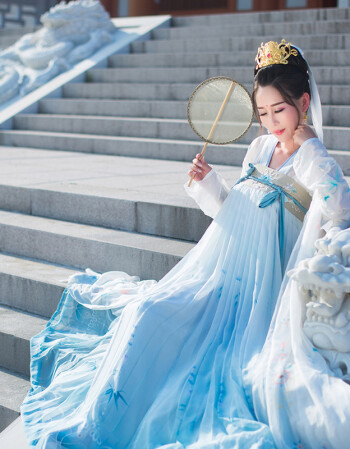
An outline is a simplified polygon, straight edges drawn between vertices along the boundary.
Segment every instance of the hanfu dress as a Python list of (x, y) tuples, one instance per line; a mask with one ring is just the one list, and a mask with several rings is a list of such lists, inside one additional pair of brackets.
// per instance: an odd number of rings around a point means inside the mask
[[(303, 220), (311, 199), (324, 196), (330, 180), (337, 183), (337, 189), (329, 190), (326, 207), (316, 207), (321, 219), (313, 224), (315, 240), (323, 221), (329, 220), (346, 222), (350, 217), (349, 189), (338, 166), (317, 139), (309, 139), (277, 171), (267, 168), (278, 141), (272, 136), (261, 136), (252, 143), (245, 158), (241, 180), (229, 191), (214, 169), (192, 189), (190, 193), (214, 220), (198, 244), (161, 281), (141, 281), (124, 273), (111, 272), (100, 275), (90, 271), (73, 277), (64, 293), (58, 308), (45, 330), (31, 340), (31, 389), (22, 406), (22, 415), (30, 447), (41, 449), (61, 448), (88, 449), (154, 449), (211, 448), (230, 449), (291, 448), (303, 438), (307, 423), (297, 427), (299, 405), (289, 413), (281, 413), (277, 395), (270, 398), (263, 365), (259, 358), (265, 356), (264, 348), (271, 322), (277, 314), (276, 303), (283, 307), (280, 293), (284, 274), (299, 235), (305, 237)], [(306, 447), (322, 449), (317, 438)], [(281, 435), (282, 423), (288, 431), (285, 438)], [(327, 449), (345, 447), (330, 445)], [(344, 413), (350, 416), (350, 407)]]

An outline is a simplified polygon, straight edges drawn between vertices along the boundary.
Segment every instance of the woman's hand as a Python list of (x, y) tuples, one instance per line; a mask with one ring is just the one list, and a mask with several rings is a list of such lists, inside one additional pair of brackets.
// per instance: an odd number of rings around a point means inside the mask
[(200, 159), (200, 155), (199, 152), (194, 160), (193, 158), (193, 163), (188, 174), (191, 178), (194, 174), (194, 179), (195, 181), (199, 181), (203, 180), (206, 175), (210, 172), (212, 168), (209, 165), (204, 159), (204, 158)]
[(296, 129), (293, 138), (294, 142), (299, 148), (306, 140), (317, 137), (313, 130), (307, 125), (305, 124), (300, 124)]

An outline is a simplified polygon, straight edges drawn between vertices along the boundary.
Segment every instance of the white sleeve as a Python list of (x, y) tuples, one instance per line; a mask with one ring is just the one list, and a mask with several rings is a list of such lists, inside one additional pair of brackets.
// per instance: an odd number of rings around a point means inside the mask
[[(219, 211), (230, 190), (222, 176), (213, 168), (212, 169), (203, 180), (192, 183), (191, 187), (187, 187), (187, 182), (184, 187), (189, 196), (194, 199), (204, 213), (210, 217), (214, 218)], [(249, 162), (255, 162), (260, 150), (261, 137), (258, 137), (253, 141), (249, 147), (243, 162), (242, 175), (243, 176), (249, 167)]]
[(191, 187), (188, 187), (188, 182), (184, 186), (186, 191), (189, 196), (194, 199), (203, 212), (210, 217), (214, 218), (219, 211), (230, 190), (222, 176), (213, 168), (212, 168), (210, 172), (205, 176), (203, 180), (192, 183)]
[(312, 138), (303, 143), (296, 154), (293, 165), (294, 170), (298, 180), (313, 194), (313, 200), (318, 202), (323, 219), (323, 222), (330, 222), (327, 227), (334, 226), (339, 226), (343, 228), (350, 226), (350, 191), (347, 183), (343, 176), (341, 168), (335, 160), (330, 156), (322, 143), (316, 138)]

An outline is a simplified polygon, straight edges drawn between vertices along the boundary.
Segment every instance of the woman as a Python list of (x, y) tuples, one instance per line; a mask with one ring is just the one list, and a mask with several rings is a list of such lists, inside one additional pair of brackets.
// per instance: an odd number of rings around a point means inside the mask
[[(304, 356), (294, 359), (288, 352), (294, 341), (286, 315), (287, 331), (280, 332), (280, 311), (289, 314), (288, 304), (292, 301), (290, 283), (281, 281), (293, 249), (292, 260), (308, 254), (320, 230), (320, 218), (348, 225), (350, 217), (349, 189), (338, 166), (309, 127), (301, 122), (310, 102), (309, 70), (299, 50), (283, 42), (279, 44), (270, 42), (259, 49), (253, 96), (258, 119), (271, 134), (257, 138), (248, 149), (241, 179), (230, 192), (213, 169), (204, 161), (195, 160), (191, 170), (197, 182), (190, 191), (204, 211), (215, 218), (198, 245), (158, 283), (140, 282), (122, 273), (76, 275), (65, 292), (57, 311), (44, 331), (32, 339), (32, 388), (21, 409), (28, 439), (35, 448), (138, 448), (142, 449), (213, 448), (321, 448), (326, 440), (328, 449), (341, 447), (329, 432), (324, 416), (317, 427), (317, 414), (301, 412), (303, 396), (312, 410), (313, 405), (308, 380), (303, 379), (296, 392), (297, 404), (279, 402), (285, 390), (273, 381), (280, 380), (287, 361), (294, 368)], [(324, 413), (333, 423), (337, 416), (332, 407)], [(286, 353), (274, 358), (276, 341)], [(303, 219), (311, 200), (310, 193), (314, 196), (303, 227)], [(336, 183), (336, 189), (329, 189), (329, 182)], [(338, 385), (338, 393), (349, 394)], [(309, 431), (313, 424), (319, 432)], [(337, 432), (345, 434), (344, 426)]]

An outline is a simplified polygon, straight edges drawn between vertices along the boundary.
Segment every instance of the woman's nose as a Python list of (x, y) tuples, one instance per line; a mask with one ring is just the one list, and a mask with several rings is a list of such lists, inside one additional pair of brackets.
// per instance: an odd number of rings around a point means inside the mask
[(277, 119), (276, 115), (272, 114), (271, 119), (272, 124), (277, 124), (278, 122), (278, 117)]

